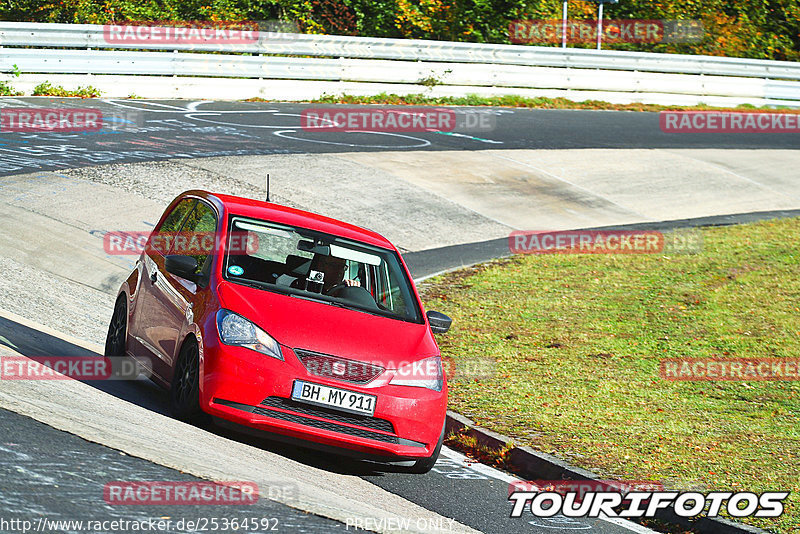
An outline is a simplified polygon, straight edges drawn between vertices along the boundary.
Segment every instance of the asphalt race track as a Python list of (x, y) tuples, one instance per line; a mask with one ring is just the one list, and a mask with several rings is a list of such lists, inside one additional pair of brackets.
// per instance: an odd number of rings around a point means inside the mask
[[(209, 516), (208, 506), (188, 505), (181, 508), (179, 516), (170, 506), (112, 506), (102, 501), (103, 487), (110, 480), (194, 481), (198, 479), (153, 463), (129, 456), (101, 445), (87, 442), (71, 434), (57, 430), (9, 411), (0, 410), (0, 430), (4, 438), (0, 446), (0, 476), (3, 480), (2, 499), (3, 503), (2, 516), (7, 522), (17, 518), (21, 521), (45, 517), (51, 526), (80, 518), (100, 521), (123, 520), (145, 521), (162, 518), (190, 521)], [(261, 499), (253, 506), (215, 506), (213, 514), (217, 517), (268, 520), (269, 527), (276, 525), (282, 530), (314, 533), (345, 531), (344, 525), (338, 522), (302, 512), (267, 499)], [(165, 532), (181, 532), (176, 527)], [(74, 530), (67, 527), (63, 531)]]
[(484, 126), (457, 128), (455, 132), (385, 133), (352, 132), (336, 134), (303, 130), (300, 117), (303, 109), (324, 107), (307, 104), (113, 100), (83, 103), (71, 99), (25, 98), (2, 100), (2, 107), (93, 107), (101, 110), (107, 119), (114, 117), (117, 128), (85, 133), (29, 133), (0, 135), (0, 175), (94, 165), (165, 159), (264, 154), (335, 153), (345, 151), (526, 149), (651, 148), (798, 149), (797, 137), (783, 134), (668, 134), (660, 131), (657, 113), (479, 108), (466, 108), (458, 113), (491, 116)]
[[(779, 134), (667, 134), (660, 131), (657, 113), (470, 108), (456, 111), (459, 115), (485, 116), (484, 127), (445, 132), (384, 133), (368, 132), (323, 133), (304, 130), (298, 123), (305, 104), (116, 100), (83, 102), (69, 99), (22, 98), (0, 100), (0, 107), (99, 107), (114, 127), (83, 133), (0, 133), (0, 194), (7, 213), (1, 220), (0, 260), (10, 281), (0, 297), (0, 345), (24, 355), (98, 355), (98, 332), (104, 331), (118, 281), (130, 266), (130, 258), (85, 257), (71, 239), (79, 234), (93, 248), (100, 242), (89, 234), (110, 219), (105, 228), (145, 229), (167, 200), (182, 190), (181, 179), (156, 176), (166, 168), (141, 166), (148, 162), (194, 160), (206, 167), (185, 167), (180, 172), (200, 174), (215, 166), (224, 167), (253, 156), (275, 156), (306, 163), (311, 156), (348, 153), (351, 160), (396, 153), (403, 166), (415, 160), (404, 152), (431, 152), (430, 158), (481, 151), (516, 153), (529, 150), (708, 150), (707, 160), (717, 162), (721, 150), (739, 154), (735, 169), (724, 172), (771, 195), (728, 212), (709, 201), (678, 217), (661, 216), (670, 206), (633, 210), (617, 198), (585, 201), (591, 192), (586, 184), (568, 183), (569, 191), (541, 187), (528, 193), (553, 196), (554, 216), (575, 217), (564, 225), (583, 228), (629, 223), (644, 225), (675, 218), (672, 227), (734, 223), (762, 218), (797, 215), (796, 176), (778, 172), (769, 182), (748, 175), (769, 167), (758, 151), (787, 154), (780, 162), (787, 170), (800, 144), (795, 136)], [(305, 501), (284, 495), (273, 501), (265, 499), (245, 510), (226, 507), (129, 507), (108, 505), (102, 498), (103, 485), (111, 480), (191, 480), (223, 475), (236, 450), (268, 459), (248, 468), (266, 477), (296, 472), (305, 484), (336, 488), (318, 498), (334, 506), (336, 490), (355, 507), (373, 497), (376, 511), (402, 508), (407, 517), (427, 510), (426, 525), (452, 517), (458, 524), (452, 531), (492, 533), (582, 531), (602, 533), (650, 532), (634, 524), (606, 520), (509, 518), (508, 485), (514, 478), (445, 449), (434, 471), (425, 476), (402, 474), (402, 467), (344, 460), (213, 427), (198, 429), (168, 419), (166, 394), (142, 378), (131, 382), (80, 383), (61, 390), (62, 384), (0, 384), (0, 518), (82, 519), (236, 517), (272, 518), (281, 532), (319, 532), (347, 529), (344, 512), (308, 508), (317, 495), (307, 492)], [(423, 186), (420, 194), (438, 199), (439, 204), (418, 213), (452, 209), (475, 225), (469, 229), (425, 233), (436, 221), (420, 223), (420, 231), (387, 236), (401, 247), (416, 278), (508, 253), (503, 236), (515, 225), (498, 215), (504, 207), (471, 204), (469, 188), (449, 195), (447, 182)], [(47, 210), (61, 199), (29, 190), (37, 180), (44, 191), (60, 176), (81, 186), (62, 195), (73, 197), (69, 206), (84, 218), (66, 221)], [(313, 210), (333, 186), (328, 183), (286, 184), (277, 195)], [(75, 295), (74, 307), (84, 308), (62, 323), (46, 316), (37, 300), (46, 300), (49, 291)], [(66, 231), (38, 233), (34, 241), (14, 233), (29, 215)], [(174, 439), (200, 439), (219, 448), (204, 458), (176, 449)], [(388, 213), (363, 222), (382, 232), (398, 224)], [(44, 288), (41, 276), (54, 275), (71, 284), (61, 288)], [(118, 185), (139, 172), (157, 173), (147, 182)], [(344, 218), (353, 205), (325, 206), (327, 214)], [(609, 171), (604, 180), (623, 192), (628, 184)], [(253, 183), (233, 182), (249, 196), (259, 193)], [(420, 178), (409, 178), (401, 197), (420, 184)], [(752, 202), (749, 194), (734, 188), (725, 193)], [(79, 403), (90, 398), (99, 403), (93, 411)], [(113, 199), (138, 201), (122, 210)], [(593, 210), (591, 218), (574, 207), (588, 204)], [(79, 321), (96, 323), (84, 336)], [(9, 306), (28, 321), (2, 311)], [(374, 524), (369, 529), (387, 531), (392, 529)], [(141, 447), (153, 433), (153, 446)], [(407, 208), (396, 217), (412, 218)], [(77, 258), (72, 266), (58, 258)]]

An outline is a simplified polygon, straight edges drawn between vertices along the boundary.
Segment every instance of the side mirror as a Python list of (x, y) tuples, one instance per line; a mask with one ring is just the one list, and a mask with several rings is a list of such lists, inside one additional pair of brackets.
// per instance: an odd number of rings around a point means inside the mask
[(165, 270), (169, 273), (196, 283), (200, 280), (200, 275), (195, 272), (198, 266), (197, 259), (191, 256), (177, 255), (168, 255), (165, 259)]
[(445, 314), (435, 311), (428, 311), (426, 315), (433, 333), (446, 333), (449, 329), (452, 323), (452, 319)]

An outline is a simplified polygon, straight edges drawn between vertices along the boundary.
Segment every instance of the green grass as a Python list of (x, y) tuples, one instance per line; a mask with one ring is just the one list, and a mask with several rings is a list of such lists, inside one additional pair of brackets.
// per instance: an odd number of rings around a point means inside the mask
[(703, 251), (692, 255), (523, 255), (439, 277), (421, 285), (427, 308), (439, 310), (455, 318), (452, 332), (438, 338), (444, 355), (459, 359), (486, 357), (496, 359), (497, 374), (486, 380), (452, 381), (450, 407), (481, 425), (512, 437), (517, 445), (527, 445), (555, 454), (604, 476), (638, 480), (661, 480), (667, 487), (708, 490), (792, 491), (784, 516), (778, 519), (750, 519), (746, 522), (783, 533), (800, 531), (800, 382), (673, 382), (659, 378), (659, 360), (670, 357), (798, 357), (800, 345), (800, 219), (785, 219), (748, 225), (703, 230)]
[(6, 81), (0, 81), (0, 96), (18, 96), (23, 94), (15, 89)]
[[(635, 103), (631, 104), (617, 104), (596, 100), (577, 102), (563, 98), (527, 97), (512, 95), (493, 97), (487, 97), (471, 94), (461, 97), (434, 97), (422, 94), (414, 94), (402, 95), (381, 93), (377, 95), (364, 96), (352, 95), (325, 95), (309, 102), (315, 103), (342, 104), (433, 105), (512, 107), (518, 108), (561, 109), (617, 110), (628, 111), (649, 111), (654, 112), (666, 110), (704, 110), (721, 111), (726, 109), (741, 111), (751, 110), (778, 111), (788, 113), (800, 113), (798, 109), (778, 107), (764, 107), (760, 108), (747, 104), (743, 104), (734, 108), (722, 108), (705, 105), (691, 106), (671, 106)], [(247, 101), (265, 102), (270, 101), (255, 96)]]
[(91, 86), (81, 86), (74, 90), (70, 90), (66, 89), (61, 86), (54, 86), (48, 82), (43, 82), (35, 87), (31, 96), (44, 96), (67, 97), (94, 98), (101, 96), (101, 91)]

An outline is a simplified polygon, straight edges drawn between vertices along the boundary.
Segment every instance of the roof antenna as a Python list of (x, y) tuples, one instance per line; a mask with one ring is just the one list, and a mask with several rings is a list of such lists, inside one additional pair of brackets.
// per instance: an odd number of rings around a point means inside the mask
[(270, 202), (269, 189), (270, 191), (270, 176), (268, 172), (266, 175), (266, 202)]

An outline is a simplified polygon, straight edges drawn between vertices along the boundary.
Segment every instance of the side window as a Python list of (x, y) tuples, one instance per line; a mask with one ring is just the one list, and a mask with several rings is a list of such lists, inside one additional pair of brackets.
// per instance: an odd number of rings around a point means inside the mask
[[(182, 235), (189, 234), (187, 237), (197, 236), (197, 234), (209, 234), (214, 237), (214, 243), (216, 238), (217, 222), (217, 218), (213, 209), (203, 202), (198, 201), (194, 209), (187, 217), (180, 231)], [(199, 274), (203, 272), (203, 268), (211, 256), (204, 251), (200, 254), (191, 254), (197, 261), (198, 266), (196, 272)]]
[(166, 218), (161, 226), (156, 231), (160, 233), (174, 233), (178, 232), (186, 216), (191, 210), (194, 205), (197, 201), (194, 199), (184, 199), (176, 205)]

